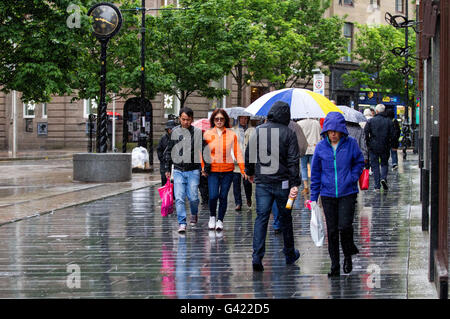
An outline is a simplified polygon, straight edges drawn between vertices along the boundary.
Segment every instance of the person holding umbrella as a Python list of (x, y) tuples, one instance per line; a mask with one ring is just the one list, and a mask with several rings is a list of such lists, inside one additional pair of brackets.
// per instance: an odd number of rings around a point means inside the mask
[(326, 220), (328, 240), (328, 249), (331, 260), (331, 270), (327, 275), (332, 276), (340, 276), (339, 237), (344, 255), (343, 271), (349, 274), (352, 270), (352, 255), (357, 254), (359, 250), (354, 243), (352, 226), (355, 210), (358, 187), (358, 181), (364, 167), (364, 158), (356, 140), (348, 135), (344, 117), (341, 113), (329, 112), (325, 119), (322, 134), (323, 139), (317, 145), (313, 156), (311, 168), (311, 207), (315, 207), (320, 194)]
[[(244, 179), (247, 179), (244, 169), (244, 160), (238, 140), (237, 136), (230, 127), (230, 120), (227, 112), (223, 109), (216, 109), (212, 114), (210, 118), (211, 129), (207, 130), (204, 135), (204, 140), (206, 144), (204, 153), (205, 162), (203, 166), (202, 175), (208, 177), (209, 199), (210, 219), (207, 227), (212, 230), (221, 231), (224, 227), (223, 222), (227, 207), (227, 199), (229, 190), (233, 179), (234, 164), (233, 155), (237, 162)], [(218, 215), (216, 220), (217, 202), (219, 201)]]

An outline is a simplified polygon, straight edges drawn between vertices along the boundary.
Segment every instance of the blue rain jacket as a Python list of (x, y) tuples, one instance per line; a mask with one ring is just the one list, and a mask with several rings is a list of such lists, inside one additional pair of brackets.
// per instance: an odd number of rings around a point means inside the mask
[[(364, 158), (356, 140), (348, 135), (345, 119), (341, 113), (335, 112), (329, 112), (324, 121), (323, 129), (321, 134), (323, 138), (317, 145), (312, 159), (311, 170), (311, 201), (317, 201), (319, 195), (336, 198), (358, 193), (358, 181), (364, 167)], [(328, 130), (337, 131), (343, 133), (335, 152), (327, 136)]]

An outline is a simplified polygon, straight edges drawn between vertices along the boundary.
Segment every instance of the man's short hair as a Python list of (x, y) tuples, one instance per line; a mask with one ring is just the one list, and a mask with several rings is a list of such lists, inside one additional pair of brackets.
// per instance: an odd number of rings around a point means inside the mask
[(376, 113), (383, 113), (385, 110), (385, 105), (383, 104), (377, 104), (375, 109), (376, 111)]
[(193, 118), (193, 114), (194, 114), (192, 109), (188, 107), (184, 107), (180, 109), (179, 116), (181, 116), (183, 112), (184, 113), (189, 117)]

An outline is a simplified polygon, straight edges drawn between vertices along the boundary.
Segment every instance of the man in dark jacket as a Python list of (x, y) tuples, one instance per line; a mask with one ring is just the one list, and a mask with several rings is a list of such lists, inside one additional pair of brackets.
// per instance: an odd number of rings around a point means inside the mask
[(174, 128), (171, 135), (168, 145), (164, 153), (165, 167), (165, 175), (168, 180), (171, 176), (171, 167), (174, 166), (173, 174), (174, 184), (174, 193), (179, 227), (178, 232), (183, 234), (186, 230), (186, 217), (185, 198), (188, 197), (190, 204), (191, 215), (190, 226), (195, 226), (198, 220), (198, 207), (199, 203), (198, 194), (198, 189), (200, 177), (201, 163), (201, 157), (203, 145), (202, 130), (192, 126), (193, 118), (193, 111), (189, 108), (185, 107), (180, 110), (180, 121), (181, 125)]
[[(369, 151), (370, 165), (373, 173), (375, 190), (380, 190), (380, 182), (386, 192), (388, 188), (387, 182), (388, 164), (392, 142), (393, 132), (393, 125), (389, 118), (385, 115), (385, 106), (379, 103), (376, 107), (376, 115), (366, 123), (364, 130), (366, 141)], [(381, 166), (381, 177), (380, 174), (380, 164)]]
[(398, 167), (398, 153), (397, 153), (399, 145), (399, 140), (401, 132), (400, 130), (400, 126), (396, 118), (395, 117), (394, 110), (390, 109), (386, 112), (393, 124), (393, 134), (391, 148), (390, 152), (392, 163), (392, 170), (396, 170)]
[(160, 170), (162, 186), (166, 185), (167, 179), (165, 175), (165, 171), (166, 167), (165, 168), (164, 152), (168, 145), (170, 138), (172, 130), (176, 125), (174, 121), (173, 120), (169, 120), (166, 124), (165, 131), (167, 132), (161, 138), (157, 147), (157, 152), (158, 158), (160, 162)]
[(290, 108), (288, 104), (279, 100), (273, 104), (268, 114), (268, 122), (257, 127), (255, 131), (251, 136), (245, 152), (245, 171), (251, 182), (255, 181), (256, 207), (257, 216), (255, 220), (254, 231), (252, 264), (255, 271), (263, 271), (262, 259), (265, 253), (265, 244), (268, 222), (274, 200), (278, 208), (280, 221), (284, 239), (284, 252), (287, 264), (293, 264), (300, 256), (299, 251), (295, 249), (293, 232), (291, 211), (285, 207), (289, 197), (295, 198), (298, 193), (298, 187), (301, 182), (299, 176), (299, 161), (300, 157), (297, 138), (293, 130), (289, 129), (290, 115)]

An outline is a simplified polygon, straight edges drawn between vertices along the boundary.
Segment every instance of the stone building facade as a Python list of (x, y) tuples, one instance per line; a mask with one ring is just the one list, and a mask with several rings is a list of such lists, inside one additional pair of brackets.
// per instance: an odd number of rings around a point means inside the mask
[[(90, 101), (79, 101), (71, 102), (71, 97), (67, 96), (62, 97), (56, 96), (46, 105), (39, 104), (29, 106), (23, 104), (20, 99), (20, 92), (6, 94), (0, 93), (0, 150), (11, 150), (14, 144), (14, 121), (16, 124), (16, 136), (17, 150), (45, 150), (69, 148), (74, 149), (86, 150), (88, 145), (87, 123), (89, 113), (97, 113)], [(334, 15), (347, 16), (347, 22), (343, 32), (349, 39), (349, 50), (351, 50), (355, 30), (355, 23), (386, 23), (383, 15), (387, 12), (400, 14), (407, 0), (334, 0), (325, 15), (330, 16)], [(358, 68), (356, 64), (348, 58), (333, 66), (331, 76), (325, 78), (325, 95), (340, 104), (357, 107), (359, 88), (351, 89), (344, 88), (340, 76), (348, 70)], [(217, 107), (230, 107), (237, 106), (237, 86), (232, 76), (225, 76), (222, 80), (212, 84), (231, 90), (230, 95), (218, 100), (212, 100), (196, 95), (191, 96), (185, 104), (194, 110), (195, 118), (205, 118), (211, 110)], [(155, 145), (164, 131), (164, 126), (169, 114), (178, 114), (179, 106), (175, 97), (159, 94), (151, 101), (153, 110), (153, 141)], [(242, 92), (242, 106), (247, 106), (258, 97), (272, 90), (268, 85), (251, 83)], [(116, 141), (115, 146), (121, 151), (123, 121), (120, 119), (115, 122)], [(177, 0), (146, 0), (146, 7), (151, 8), (157, 8), (177, 2)], [(123, 115), (124, 100), (117, 100), (115, 104), (115, 111)], [(13, 120), (14, 103), (16, 107), (16, 121)], [(107, 109), (112, 112), (113, 106), (110, 102)], [(307, 88), (312, 89), (312, 82)]]

